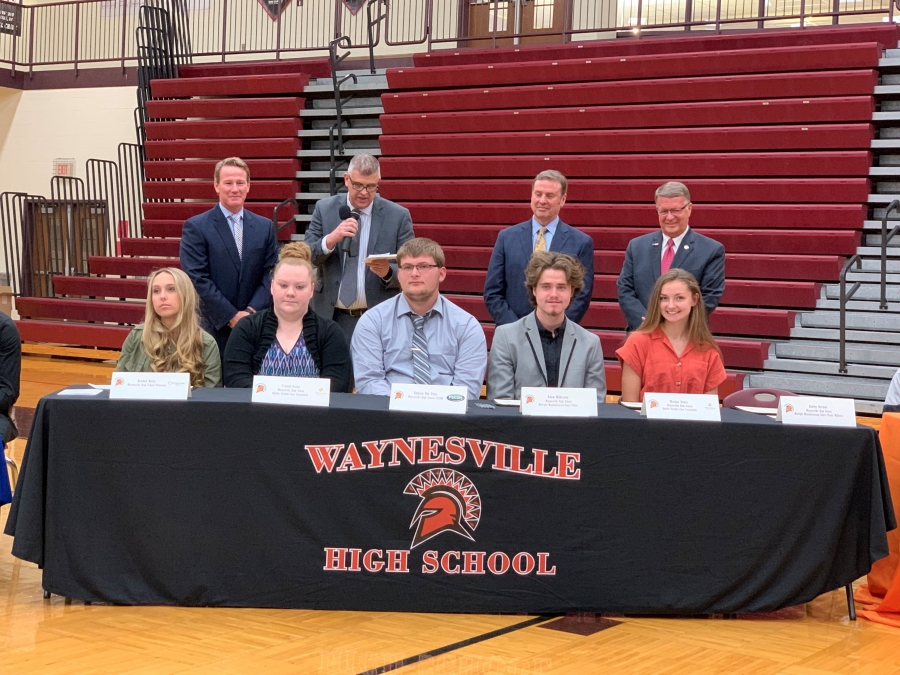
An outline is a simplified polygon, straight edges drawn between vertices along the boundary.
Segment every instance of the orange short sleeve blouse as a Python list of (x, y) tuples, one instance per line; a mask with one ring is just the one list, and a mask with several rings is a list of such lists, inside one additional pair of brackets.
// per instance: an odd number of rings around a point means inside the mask
[(624, 346), (615, 352), (621, 363), (626, 363), (641, 379), (640, 401), (646, 391), (668, 393), (702, 394), (720, 385), (727, 378), (721, 358), (715, 349), (699, 350), (689, 343), (680, 358), (675, 352), (664, 332), (659, 327), (650, 334), (634, 332), (630, 334)]

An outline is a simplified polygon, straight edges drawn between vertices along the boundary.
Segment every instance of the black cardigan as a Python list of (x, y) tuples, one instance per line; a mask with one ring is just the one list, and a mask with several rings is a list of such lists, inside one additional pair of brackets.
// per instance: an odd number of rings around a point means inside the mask
[[(235, 326), (228, 340), (223, 359), (224, 386), (234, 388), (248, 388), (252, 386), (253, 376), (259, 373), (263, 359), (276, 338), (278, 320), (273, 310), (265, 309), (244, 318)], [(344, 393), (349, 391), (352, 370), (350, 354), (344, 334), (335, 321), (320, 317), (310, 308), (304, 317), (302, 333), (308, 350), (322, 377), (331, 379), (331, 391)]]

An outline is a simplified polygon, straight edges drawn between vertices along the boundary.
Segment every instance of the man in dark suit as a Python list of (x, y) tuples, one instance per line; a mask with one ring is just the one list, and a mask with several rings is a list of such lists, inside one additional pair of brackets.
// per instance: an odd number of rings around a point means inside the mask
[(525, 268), (534, 251), (553, 251), (567, 254), (579, 259), (585, 268), (584, 287), (574, 299), (566, 312), (567, 317), (576, 323), (580, 321), (588, 310), (594, 282), (593, 240), (587, 235), (561, 221), (558, 213), (566, 201), (567, 179), (558, 171), (546, 170), (537, 175), (532, 184), (531, 206), (534, 215), (531, 219), (501, 231), (494, 247), (488, 268), (484, 291), (484, 300), (488, 310), (497, 325), (512, 323), (533, 311), (525, 284)]
[(638, 237), (629, 242), (623, 267), (617, 282), (619, 304), (626, 318), (629, 332), (639, 327), (646, 315), (649, 297), (659, 275), (671, 268), (681, 268), (691, 273), (699, 283), (707, 312), (711, 313), (717, 306), (725, 287), (725, 250), (723, 244), (690, 230), (689, 223), (692, 206), (688, 189), (683, 183), (668, 182), (656, 189), (655, 203), (661, 230)]
[(376, 194), (380, 177), (380, 167), (376, 158), (365, 153), (353, 157), (343, 178), (349, 192), (322, 199), (316, 205), (304, 240), (312, 250), (313, 262), (319, 269), (319, 279), (311, 305), (314, 311), (323, 317), (335, 320), (341, 326), (349, 343), (357, 321), (364, 312), (400, 292), (396, 263), (386, 259), (372, 259), (368, 257), (379, 254), (395, 254), (403, 243), (414, 237), (411, 215), (407, 209)]
[(243, 209), (250, 187), (249, 167), (240, 158), (232, 157), (217, 163), (214, 175), (214, 185), (219, 197), (219, 204), (205, 213), (192, 217), (184, 223), (180, 247), (181, 268), (191, 279), (200, 299), (200, 310), (204, 328), (213, 335), (222, 354), (233, 326), (247, 315), (268, 307), (271, 303), (269, 274), (277, 261), (277, 249), (274, 229), (271, 221)]

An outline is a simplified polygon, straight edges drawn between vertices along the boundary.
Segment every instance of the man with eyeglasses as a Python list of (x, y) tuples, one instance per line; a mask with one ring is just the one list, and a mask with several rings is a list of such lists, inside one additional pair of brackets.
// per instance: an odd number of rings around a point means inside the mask
[(688, 188), (680, 182), (666, 182), (655, 191), (655, 204), (661, 230), (632, 239), (627, 246), (625, 260), (617, 284), (619, 304), (627, 320), (627, 329), (632, 332), (642, 324), (647, 312), (647, 303), (654, 285), (659, 276), (671, 268), (679, 268), (690, 272), (700, 284), (704, 304), (709, 314), (717, 307), (725, 287), (725, 249), (721, 243), (697, 233), (688, 226), (692, 207)]
[(357, 322), (367, 310), (397, 294), (400, 287), (395, 264), (384, 259), (376, 259), (366, 263), (368, 256), (396, 253), (402, 244), (413, 237), (412, 219), (407, 209), (376, 194), (380, 177), (380, 168), (377, 158), (367, 154), (358, 154), (352, 158), (343, 180), (349, 192), (325, 198), (317, 203), (304, 239), (311, 249), (314, 263), (319, 269), (319, 279), (311, 305), (314, 311), (321, 316), (335, 320), (342, 329), (349, 343)]
[(351, 349), (357, 393), (389, 396), (392, 382), (466, 386), (470, 399), (479, 399), (487, 362), (487, 349), (483, 329), (473, 316), (440, 295), (439, 287), (446, 275), (444, 252), (435, 241), (425, 238), (414, 238), (404, 243), (397, 254), (398, 272), (401, 294), (369, 310), (359, 320), (352, 340)]

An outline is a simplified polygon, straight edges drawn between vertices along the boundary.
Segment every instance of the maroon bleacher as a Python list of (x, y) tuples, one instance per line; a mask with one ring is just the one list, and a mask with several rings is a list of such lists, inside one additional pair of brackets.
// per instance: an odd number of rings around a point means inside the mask
[[(571, 180), (562, 219), (591, 235), (595, 244), (595, 283), (591, 306), (582, 324), (599, 334), (607, 360), (623, 339), (624, 320), (616, 301), (616, 281), (629, 239), (658, 228), (652, 193), (664, 180), (682, 180), (693, 190), (692, 227), (726, 245), (726, 291), (710, 325), (721, 341), (728, 368), (759, 369), (768, 355), (769, 339), (788, 338), (798, 310), (814, 309), (824, 282), (836, 282), (843, 262), (857, 251), (867, 210), (876, 70), (883, 48), (897, 46), (897, 27), (880, 25), (734, 35), (610, 41), (489, 50), (446, 50), (415, 56), (416, 67), (388, 69), (389, 92), (382, 96), (382, 194), (410, 208), (417, 234), (434, 238), (445, 246), (449, 267), (446, 292), (491, 329), (481, 293), (491, 249), (501, 228), (529, 218), (530, 180), (543, 169), (558, 169)], [(618, 366), (607, 364), (610, 391), (618, 387)]]

